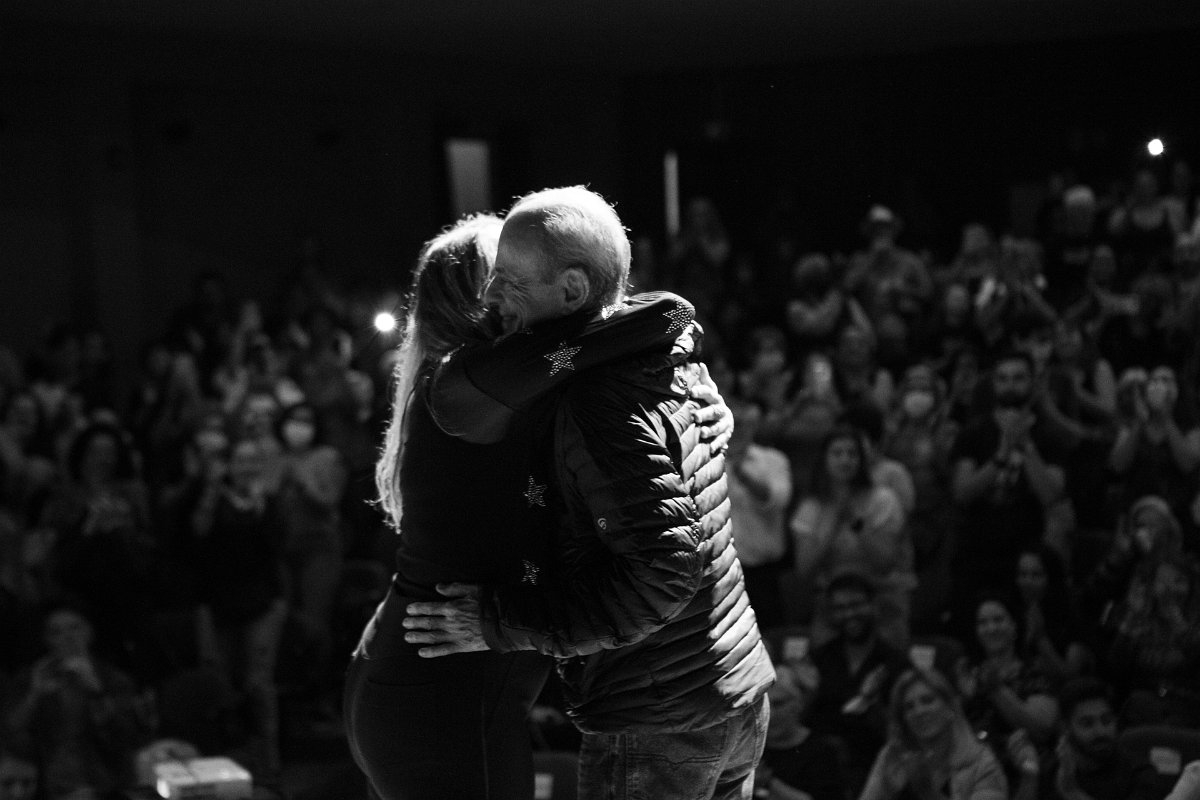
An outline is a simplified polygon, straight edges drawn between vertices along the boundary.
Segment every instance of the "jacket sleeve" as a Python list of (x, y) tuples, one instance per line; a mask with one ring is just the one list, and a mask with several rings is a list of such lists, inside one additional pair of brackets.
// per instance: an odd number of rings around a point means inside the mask
[[(574, 386), (560, 408), (556, 422), (558, 475), (568, 512), (560, 539), (584, 539), (582, 556), (566, 552), (556, 580), (534, 591), (497, 587), (484, 591), (483, 634), (493, 650), (531, 649), (561, 657), (586, 654), (636, 643), (671, 621), (694, 598), (703, 576), (705, 550), (697, 508), (671, 454), (671, 425), (651, 409), (615, 409), (616, 397), (596, 398), (591, 391), (576, 392)], [(691, 414), (690, 405), (685, 403), (676, 414)], [(689, 426), (684, 437), (695, 437), (695, 426)]]
[(459, 349), (438, 367), (428, 389), (429, 406), (439, 427), (448, 434), (475, 443), (494, 443), (504, 436), (513, 415), (588, 367), (651, 348), (671, 344), (694, 323), (694, 308), (684, 299), (666, 292), (637, 295), (616, 306), (549, 321), (489, 343)]

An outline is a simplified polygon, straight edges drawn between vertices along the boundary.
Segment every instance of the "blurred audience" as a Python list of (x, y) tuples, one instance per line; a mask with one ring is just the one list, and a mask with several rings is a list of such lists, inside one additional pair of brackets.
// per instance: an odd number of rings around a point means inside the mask
[[(915, 205), (869, 207), (854, 251), (814, 250), (813, 226), (783, 194), (753, 241), (741, 241), (718, 197), (686, 198), (682, 230), (666, 243), (638, 232), (638, 290), (676, 290), (695, 302), (705, 326), (704, 356), (738, 420), (726, 461), (737, 543), (752, 603), (769, 639), (805, 642), (780, 665), (770, 741), (756, 791), (769, 798), (888, 797), (1138, 798), (1142, 768), (1115, 748), (1116, 723), (1200, 727), (1200, 423), (1200, 207), (1190, 165), (1181, 159), (1107, 185), (1063, 172), (1050, 181), (1034, 237), (967, 215), (950, 253), (921, 250)], [(126, 787), (129, 749), (153, 734), (155, 717), (180, 718), (179, 696), (218, 712), (197, 735), (207, 749), (244, 759), (259, 783), (275, 781), (289, 732), (336, 731), (340, 653), (358, 634), (395, 546), (372, 499), (371, 475), (397, 341), (370, 324), (379, 308), (404, 309), (395, 292), (342, 287), (325, 271), (322, 242), (305, 235), (276, 297), (243, 297), (218, 270), (201, 270), (179, 309), (163, 316), (140, 352), (122, 353), (99, 327), (54, 322), (30, 334), (20, 354), (0, 346), (0, 688), (7, 727), (0, 736), (0, 797), (100, 797)], [(571, 747), (568, 723), (548, 690), (538, 746)], [(77, 631), (74, 645), (52, 644), (44, 619)], [(889, 723), (891, 685), (913, 663), (919, 667), (897, 691)], [(1196, 795), (1188, 768), (1174, 796)]]

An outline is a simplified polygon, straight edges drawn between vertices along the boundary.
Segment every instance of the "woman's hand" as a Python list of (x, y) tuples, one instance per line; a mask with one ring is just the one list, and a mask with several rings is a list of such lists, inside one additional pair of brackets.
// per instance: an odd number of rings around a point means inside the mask
[(1039, 774), (1040, 766), (1037, 750), (1025, 729), (1017, 729), (1008, 738), (1006, 742), (1006, 749), (1010, 762), (1015, 766), (1022, 777), (1035, 777)]

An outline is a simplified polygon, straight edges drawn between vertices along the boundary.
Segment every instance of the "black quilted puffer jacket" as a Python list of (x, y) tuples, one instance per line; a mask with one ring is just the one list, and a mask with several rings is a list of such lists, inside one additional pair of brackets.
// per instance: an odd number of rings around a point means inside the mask
[(574, 376), (539, 410), (547, 474), (529, 476), (537, 499), (556, 504), (561, 524), (554, 534), (553, 555), (534, 586), (484, 588), (484, 636), (494, 650), (531, 649), (557, 656), (569, 711), (580, 729), (593, 733), (685, 731), (714, 725), (763, 695), (775, 677), (756, 624), (734, 548), (723, 456), (700, 442), (687, 393), (699, 370), (689, 362), (691, 339), (684, 335), (670, 348), (597, 366)]

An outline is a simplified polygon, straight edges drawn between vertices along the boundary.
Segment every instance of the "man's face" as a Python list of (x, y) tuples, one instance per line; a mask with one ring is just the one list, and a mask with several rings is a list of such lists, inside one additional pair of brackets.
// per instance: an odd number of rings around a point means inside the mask
[(1003, 407), (1017, 407), (1025, 404), (1030, 397), (1032, 388), (1032, 376), (1029, 366), (1024, 360), (1016, 359), (1010, 359), (999, 363), (995, 366), (992, 377), (994, 397), (997, 405)]
[(538, 322), (560, 316), (562, 311), (555, 282), (545, 280), (541, 266), (541, 250), (536, 237), (529, 228), (530, 221), (519, 218), (505, 223), (500, 236), (494, 268), (484, 295), (485, 302), (499, 317), (503, 333), (509, 334), (530, 326)]
[(0, 800), (32, 800), (36, 794), (38, 779), (37, 767), (31, 762), (6, 755), (0, 759)]
[(875, 629), (875, 610), (873, 600), (860, 590), (840, 590), (832, 593), (829, 599), (831, 622), (836, 631), (849, 641), (859, 643), (867, 640)]
[(1074, 710), (1067, 721), (1066, 733), (1071, 744), (1078, 753), (1092, 759), (1104, 761), (1114, 756), (1116, 752), (1117, 738), (1116, 717), (1110, 704), (1105, 699), (1095, 699), (1082, 702)]

